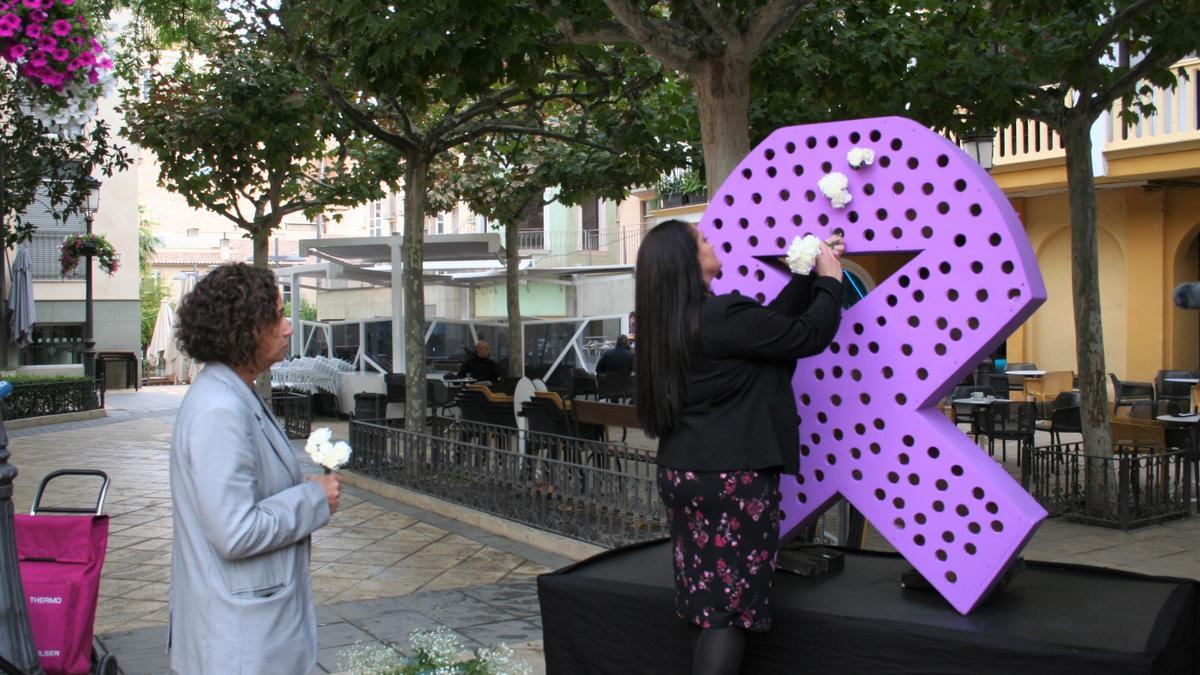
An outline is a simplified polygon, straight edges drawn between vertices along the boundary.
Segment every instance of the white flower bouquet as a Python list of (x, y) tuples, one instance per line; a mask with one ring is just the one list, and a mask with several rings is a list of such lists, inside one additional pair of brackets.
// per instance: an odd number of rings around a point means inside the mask
[(351, 447), (345, 441), (332, 442), (332, 429), (322, 427), (315, 430), (311, 433), (305, 444), (305, 450), (313, 462), (325, 468), (325, 473), (329, 473), (343, 466), (349, 462), (352, 452)]
[(406, 657), (391, 647), (358, 645), (348, 653), (348, 662), (339, 665), (353, 675), (425, 675), (433, 673), (452, 675), (528, 675), (532, 672), (528, 664), (517, 659), (512, 649), (503, 643), (475, 650), (465, 659), (467, 652), (455, 634), (442, 626), (434, 630), (417, 630), (410, 634), (411, 656)]

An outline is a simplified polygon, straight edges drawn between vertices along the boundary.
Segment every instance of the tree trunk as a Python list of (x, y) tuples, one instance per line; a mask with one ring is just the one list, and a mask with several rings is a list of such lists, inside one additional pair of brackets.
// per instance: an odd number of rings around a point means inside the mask
[(708, 191), (711, 196), (749, 151), (749, 88), (751, 64), (746, 58), (726, 54), (703, 61), (698, 69), (688, 74), (697, 98)]
[(506, 263), (506, 295), (508, 326), (508, 376), (513, 377), (523, 377), (525, 373), (524, 364), (524, 341), (521, 309), (520, 304), (519, 245), (519, 233), (522, 225), (535, 218), (541, 218), (539, 191), (535, 199), (532, 195), (514, 221), (506, 225), (505, 231)]
[[(1079, 376), (1084, 449), (1087, 457), (1106, 458), (1113, 456), (1109, 423), (1110, 419), (1106, 393), (1106, 372), (1098, 269), (1097, 204), (1091, 160), (1090, 120), (1082, 118), (1068, 119), (1061, 130), (1066, 156), (1071, 227), (1072, 279), (1077, 365)], [(1102, 491), (1105, 481), (1105, 461), (1089, 462), (1086, 481), (1088, 505), (1098, 507), (1109, 498)]]
[[(270, 236), (273, 231), (281, 222), (282, 218), (271, 215), (257, 217), (249, 229), (252, 235), (253, 265), (258, 268), (269, 269), (268, 263)], [(271, 373), (269, 371), (259, 375), (255, 381), (255, 388), (258, 394), (269, 404), (272, 391)]]
[(404, 295), (404, 323), (406, 375), (405, 429), (423, 434), (426, 429), (426, 373), (424, 337), (423, 240), (429, 158), (418, 152), (410, 152), (406, 155), (405, 178), (405, 215), (402, 251)]

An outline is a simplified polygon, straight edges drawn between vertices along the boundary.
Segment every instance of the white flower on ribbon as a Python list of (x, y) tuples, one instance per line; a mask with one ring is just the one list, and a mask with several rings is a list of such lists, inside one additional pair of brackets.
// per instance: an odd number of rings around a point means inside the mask
[(318, 428), (311, 433), (305, 444), (305, 451), (314, 462), (329, 471), (335, 470), (348, 463), (352, 453), (351, 447), (345, 441), (332, 442), (332, 431), (328, 428)]
[(874, 163), (875, 154), (872, 149), (859, 147), (853, 147), (847, 154), (847, 161), (852, 168), (857, 169), (863, 166), (868, 166)]
[(839, 172), (832, 172), (822, 177), (818, 182), (818, 186), (824, 196), (830, 199), (834, 208), (842, 208), (852, 200), (852, 197), (848, 190), (849, 181), (846, 175)]
[(795, 237), (786, 254), (786, 261), (790, 270), (794, 273), (804, 275), (809, 274), (815, 265), (816, 259), (820, 252), (820, 240), (812, 234), (806, 234), (803, 238), (799, 236)]

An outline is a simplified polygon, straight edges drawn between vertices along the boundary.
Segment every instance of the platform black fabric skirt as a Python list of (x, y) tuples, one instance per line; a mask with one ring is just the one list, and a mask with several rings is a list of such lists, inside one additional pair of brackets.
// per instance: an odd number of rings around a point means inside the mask
[(773, 471), (691, 472), (659, 466), (657, 475), (660, 494), (666, 509), (672, 539), (677, 612), (680, 617), (705, 628), (736, 626), (749, 631), (767, 631), (771, 623), (769, 600), (777, 556), (780, 513), (779, 472)]

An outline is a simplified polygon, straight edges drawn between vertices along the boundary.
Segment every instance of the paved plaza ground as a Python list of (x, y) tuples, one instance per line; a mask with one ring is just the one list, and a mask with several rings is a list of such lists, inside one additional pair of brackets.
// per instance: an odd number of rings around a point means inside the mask
[[(318, 672), (339, 672), (346, 651), (357, 645), (394, 644), (405, 650), (411, 630), (444, 626), (457, 633), (468, 648), (505, 641), (537, 672), (543, 671), (540, 618), (534, 577), (573, 561), (563, 555), (489, 533), (475, 527), (349, 486), (338, 515), (313, 537), (313, 584), (318, 604), (320, 650)], [(172, 519), (168, 480), (168, 454), (174, 417), (187, 387), (169, 387), (109, 393), (106, 418), (9, 431), (11, 460), (21, 472), (14, 486), (17, 512), (28, 511), (39, 478), (58, 468), (99, 468), (112, 478), (106, 510), (112, 517), (95, 630), (128, 674), (166, 672), (165, 647)], [(1194, 517), (1124, 532), (1051, 519), (1043, 524), (1023, 552), (1027, 559), (1088, 564), (1149, 574), (1200, 578), (1200, 517)], [(57, 492), (59, 501), (87, 502), (95, 497), (91, 486)], [(867, 547), (888, 550), (888, 543), (871, 530)], [(299, 452), (307, 474), (318, 471)], [(329, 425), (344, 437), (345, 423)]]

